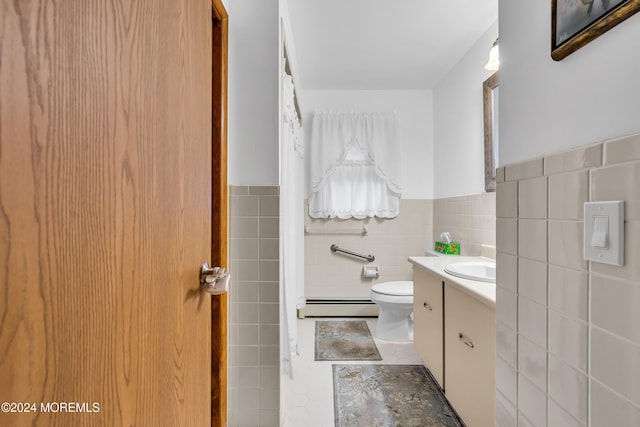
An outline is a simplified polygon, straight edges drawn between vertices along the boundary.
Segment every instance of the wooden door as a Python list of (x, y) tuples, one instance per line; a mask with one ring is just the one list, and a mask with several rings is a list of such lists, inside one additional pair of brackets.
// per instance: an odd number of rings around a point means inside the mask
[(212, 187), (212, 8), (210, 0), (90, 1), (2, 0), (0, 8), (0, 402), (14, 402), (10, 413), (0, 412), (0, 425), (71, 426), (209, 426), (211, 418), (211, 298), (199, 291), (198, 272), (202, 261), (222, 259), (211, 252), (212, 200), (218, 199)]

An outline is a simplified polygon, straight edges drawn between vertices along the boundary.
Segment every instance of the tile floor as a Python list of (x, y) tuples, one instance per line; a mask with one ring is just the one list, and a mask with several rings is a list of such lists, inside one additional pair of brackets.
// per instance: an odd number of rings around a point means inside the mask
[[(284, 427), (334, 427), (333, 385), (331, 365), (335, 363), (374, 364), (423, 364), (415, 350), (412, 343), (404, 344), (375, 340), (383, 360), (379, 361), (314, 361), (314, 352), (315, 320), (342, 320), (337, 318), (308, 318), (298, 320), (299, 344), (298, 348), (299, 354), (293, 357), (293, 379), (284, 379), (282, 383), (282, 390), (284, 413)], [(366, 318), (369, 328), (373, 333), (378, 318)], [(355, 318), (343, 320), (361, 320)]]

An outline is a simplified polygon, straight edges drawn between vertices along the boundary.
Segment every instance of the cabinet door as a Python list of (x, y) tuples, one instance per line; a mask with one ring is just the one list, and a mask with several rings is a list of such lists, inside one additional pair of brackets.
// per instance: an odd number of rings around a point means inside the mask
[(443, 326), (444, 315), (443, 308), (443, 283), (441, 279), (419, 268), (414, 268), (414, 347), (440, 386), (444, 389), (444, 368), (443, 359), (444, 355)]
[(445, 287), (445, 342), (446, 362), (445, 369), (447, 397), (468, 427), (483, 427), (495, 425), (495, 309), (458, 290), (447, 283)]

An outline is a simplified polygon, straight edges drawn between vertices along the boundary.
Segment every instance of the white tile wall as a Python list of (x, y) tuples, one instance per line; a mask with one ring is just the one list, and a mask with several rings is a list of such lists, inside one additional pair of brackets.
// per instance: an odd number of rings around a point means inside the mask
[(518, 423), (517, 425), (521, 427), (536, 427), (536, 425), (527, 419), (523, 414), (523, 412), (519, 412), (518, 415)]
[(541, 347), (529, 340), (522, 335), (518, 336), (518, 363), (519, 371), (543, 391), (547, 391), (547, 350)]
[(548, 289), (549, 307), (552, 308), (565, 315), (579, 319), (586, 322), (588, 314), (589, 276), (587, 272), (560, 267), (553, 265), (548, 265)]
[(496, 387), (499, 393), (500, 393), (513, 404), (515, 405), (518, 400), (518, 389), (517, 372), (516, 368), (511, 365), (498, 356), (496, 359)]
[(543, 159), (539, 158), (519, 163), (505, 166), (505, 181), (516, 181), (539, 177), (543, 175)]
[[(640, 181), (640, 161), (631, 162), (598, 169), (591, 171), (591, 198), (595, 200), (625, 200), (625, 259), (629, 261), (640, 259), (640, 193), (637, 188)], [(616, 277), (633, 281), (640, 282), (640, 263), (634, 262), (626, 262), (623, 268), (609, 268), (593, 264), (593, 271), (605, 275)], [(624, 158), (620, 153), (626, 149), (628, 153), (628, 159), (638, 160), (635, 146), (640, 143), (640, 138), (636, 136), (626, 140), (612, 141), (605, 146), (611, 151), (615, 151), (616, 160)]]
[(534, 219), (518, 219), (518, 255), (525, 258), (547, 263), (547, 220)]
[(584, 372), (588, 371), (587, 370), (588, 338), (588, 325), (581, 321), (565, 317), (561, 315), (553, 310), (548, 311), (549, 326), (548, 343), (549, 351), (559, 357), (568, 364)]
[(503, 323), (499, 321), (496, 324), (496, 354), (513, 367), (519, 366), (517, 365), (518, 349), (517, 334), (514, 329), (510, 328)]
[(626, 162), (633, 160), (640, 160), (640, 134), (634, 134), (636, 135), (625, 136), (609, 141), (605, 141), (604, 146), (604, 164), (607, 165)]
[(585, 374), (574, 369), (552, 354), (549, 358), (549, 396), (563, 408), (568, 413), (581, 422), (586, 423), (588, 411), (588, 380)]
[[(461, 255), (480, 255), (481, 244), (496, 246), (495, 236), (497, 201), (495, 192), (473, 195), (439, 199), (434, 200), (433, 205), (434, 216), (433, 221), (433, 239), (438, 240), (442, 232), (447, 231), (451, 233), (453, 240), (461, 243)], [(513, 211), (513, 206), (508, 207), (504, 206), (500, 208)]]
[(549, 240), (549, 263), (578, 270), (587, 270), (587, 263), (583, 258), (583, 230), (584, 226), (582, 221), (572, 221), (548, 220)]
[(548, 401), (548, 427), (584, 427), (587, 425), (579, 421), (572, 416), (557, 403), (553, 399), (549, 398)]
[(518, 406), (519, 412), (531, 423), (528, 425), (537, 426), (546, 426), (547, 410), (547, 397), (545, 392), (540, 389), (532, 382), (521, 374), (518, 377)]
[(496, 247), (501, 249), (501, 253), (513, 255), (518, 255), (518, 219), (502, 218), (496, 218)]
[(496, 394), (496, 427), (514, 427), (517, 423), (517, 409), (502, 393), (498, 392)]
[(230, 248), (231, 258), (230, 269), (233, 279), (230, 289), (229, 320), (228, 423), (228, 427), (273, 426), (279, 424), (279, 219), (279, 188), (274, 186), (233, 186), (230, 192)]
[(640, 408), (632, 404), (622, 396), (609, 389), (597, 381), (591, 380), (591, 412), (590, 427), (597, 427), (624, 426), (636, 426), (640, 425)]
[[(496, 235), (498, 272), (497, 281), (497, 419), (504, 425), (530, 426), (569, 427), (640, 426), (640, 313), (640, 216), (640, 133), (502, 168), (497, 175), (503, 178), (498, 186)], [(621, 267), (583, 261), (583, 205), (585, 201), (625, 200), (625, 265)], [(518, 341), (514, 355), (514, 335)]]
[(549, 155), (544, 158), (544, 170), (545, 175), (552, 175), (572, 171), (602, 166), (602, 144), (599, 143), (560, 153)]
[[(518, 186), (518, 218), (547, 219), (547, 177), (538, 177), (519, 181)], [(505, 183), (506, 186), (511, 183)]]
[(518, 279), (518, 291), (520, 295), (528, 298), (537, 303), (546, 305), (547, 301), (547, 264), (542, 262), (534, 261), (522, 257), (519, 258)]
[(497, 187), (501, 190), (496, 193), (496, 215), (500, 217), (509, 218), (518, 218), (518, 182), (505, 182), (503, 183), (498, 183)]
[(548, 210), (550, 219), (578, 220), (582, 220), (584, 203), (588, 201), (589, 175), (587, 170), (572, 172), (549, 176), (549, 195)]
[(497, 253), (496, 258), (497, 268), (496, 273), (498, 286), (505, 287), (505, 289), (515, 293), (517, 292), (518, 276), (518, 258), (515, 256), (502, 253)]
[(593, 377), (613, 390), (625, 396), (633, 403), (640, 406), (640, 346), (627, 340), (594, 327), (591, 333), (592, 340), (591, 349), (591, 373)]
[(612, 278), (593, 275), (591, 281), (592, 306), (591, 311), (591, 320), (594, 325), (607, 330), (632, 341), (640, 345), (640, 328), (636, 327), (640, 324), (640, 283), (617, 280)]
[[(432, 200), (420, 200), (402, 199), (399, 217), (392, 219), (369, 218), (362, 220), (317, 220), (305, 215), (305, 224), (321, 233), (305, 233), (305, 291), (308, 299), (368, 299), (371, 284), (390, 280), (412, 280), (412, 270), (407, 257), (424, 255), (425, 250), (433, 250), (435, 242), (443, 231), (448, 231), (456, 242), (461, 243), (461, 255), (480, 255), (481, 244), (495, 246), (496, 193), (481, 194)], [(374, 280), (361, 278), (362, 264), (359, 260), (331, 253), (328, 249), (333, 243), (350, 250), (375, 256), (374, 264), (380, 267), (381, 276)], [(357, 229), (364, 225), (368, 228), (368, 235), (332, 233), (328, 230)], [(517, 201), (512, 203), (517, 209)]]
[(507, 327), (515, 331), (518, 329), (518, 313), (517, 300), (518, 298), (517, 293), (509, 291), (500, 287), (496, 287), (496, 320), (503, 323)]
[[(640, 221), (625, 221), (625, 231), (624, 254), (625, 262), (624, 266), (620, 267), (612, 265), (596, 263), (591, 263), (591, 272), (601, 275), (640, 283), (640, 262), (636, 261), (640, 259)], [(625, 211), (629, 210), (625, 206)]]
[[(433, 219), (433, 200), (425, 200), (401, 199), (400, 204), (400, 213), (396, 218), (390, 219), (373, 218), (340, 220), (336, 219), (313, 219), (305, 213), (305, 225), (313, 228), (315, 232), (305, 234), (305, 291), (307, 299), (368, 299), (371, 285), (377, 282), (412, 279), (412, 268), (407, 259), (411, 256), (424, 256), (426, 249), (434, 249), (434, 239), (432, 235)], [(375, 255), (375, 260), (372, 264), (380, 267), (380, 277), (376, 279), (363, 279), (362, 274), (363, 261), (341, 254), (332, 253), (329, 249), (334, 243), (342, 248), (361, 253)], [(347, 229), (354, 230), (352, 234), (342, 234), (338, 231)], [(369, 232), (363, 236), (359, 231), (365, 225)]]
[(518, 313), (518, 333), (526, 337), (541, 347), (547, 349), (547, 310), (546, 305), (536, 303), (523, 296), (519, 296)]

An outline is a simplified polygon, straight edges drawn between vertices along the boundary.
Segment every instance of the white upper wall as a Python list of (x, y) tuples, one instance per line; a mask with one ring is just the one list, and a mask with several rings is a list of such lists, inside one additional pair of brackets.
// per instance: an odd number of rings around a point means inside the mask
[(482, 83), (494, 73), (484, 69), (491, 46), (498, 36), (498, 24), (496, 21), (482, 36), (437, 86), (434, 91), (434, 198), (441, 198), (484, 193), (484, 145), (483, 100)]
[(640, 57), (637, 50), (640, 37), (640, 14), (636, 14), (559, 62), (553, 61), (550, 56), (551, 3), (546, 1), (517, 2), (500, 0), (500, 48), (501, 60), (500, 83), (500, 139), (499, 164), (503, 165), (525, 160), (607, 139), (640, 131)]
[(279, 13), (278, 0), (227, 0), (229, 17), (229, 61), (228, 182), (231, 185), (279, 185), (279, 179), (279, 51)]
[[(497, 35), (497, 24), (494, 24), (442, 81), (435, 90), (404, 90), (372, 91), (362, 90), (300, 91), (299, 101), (306, 115), (316, 109), (329, 109), (394, 110), (399, 113), (403, 143), (404, 198), (434, 198), (481, 193), (484, 189), (482, 112), (481, 84), (491, 73), (484, 70), (488, 49)], [(282, 13), (282, 0), (226, 0), (229, 16), (229, 185), (279, 185), (278, 107), (279, 103), (279, 12), (287, 25), (288, 13)]]
[(344, 111), (385, 112), (395, 111), (398, 115), (402, 155), (401, 159), (402, 165), (403, 199), (433, 199), (433, 93), (429, 90), (301, 90), (299, 94), (301, 102), (307, 147), (310, 133), (308, 127), (312, 121), (313, 110)]

